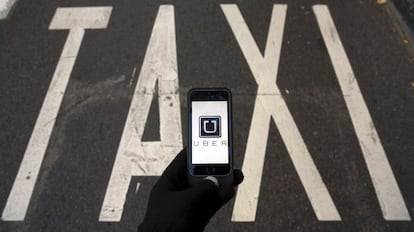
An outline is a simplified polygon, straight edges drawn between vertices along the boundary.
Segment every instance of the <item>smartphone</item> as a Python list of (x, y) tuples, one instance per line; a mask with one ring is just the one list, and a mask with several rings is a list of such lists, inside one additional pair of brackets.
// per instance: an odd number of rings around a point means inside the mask
[(229, 89), (225, 88), (193, 88), (188, 93), (187, 104), (188, 102), (188, 166), (188, 179), (190, 185), (195, 185), (207, 176), (215, 176), (221, 185), (226, 184), (232, 184), (233, 180), (232, 118), (231, 99), (231, 93)]

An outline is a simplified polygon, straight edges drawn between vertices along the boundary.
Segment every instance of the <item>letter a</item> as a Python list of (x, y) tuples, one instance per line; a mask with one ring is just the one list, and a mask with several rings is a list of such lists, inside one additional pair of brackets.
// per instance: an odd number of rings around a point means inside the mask
[[(132, 176), (159, 176), (165, 168), (182, 148), (182, 140), (180, 108), (178, 89), (177, 63), (176, 52), (174, 9), (173, 5), (161, 5), (158, 12), (137, 84), (129, 111), (109, 183), (107, 189), (106, 195), (100, 213), (99, 221), (120, 221), (122, 216), (124, 206), (127, 192), (130, 182)], [(158, 80), (159, 90), (160, 133), (161, 141), (142, 142), (142, 137), (149, 112), (155, 86)]]

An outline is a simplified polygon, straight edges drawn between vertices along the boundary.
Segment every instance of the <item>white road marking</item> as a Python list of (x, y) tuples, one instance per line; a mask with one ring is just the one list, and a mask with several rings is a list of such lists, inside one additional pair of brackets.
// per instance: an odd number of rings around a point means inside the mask
[(135, 193), (137, 193), (139, 189), (140, 185), (139, 181), (136, 186)]
[[(50, 30), (61, 29), (70, 29), (69, 33), (44, 101), (33, 130), (17, 175), (5, 207), (2, 214), (2, 219), (6, 221), (19, 221), (24, 220), (31, 197), (46, 150), (65, 91), (84, 35), (84, 30), (88, 28), (106, 28), (112, 8), (110, 7), (93, 7), (89, 8), (58, 8), (53, 18), (49, 28)], [(82, 22), (80, 27), (76, 22)]]
[(136, 70), (136, 66), (135, 68), (134, 66), (133, 71), (131, 75), (131, 79), (135, 77)]
[(385, 220), (410, 220), (409, 214), (391, 168), (371, 117), (362, 95), (357, 81), (343, 46), (328, 8), (326, 5), (316, 5), (312, 7), (316, 16), (319, 27), (327, 48), (341, 89), (357, 136), (366, 163), (377, 195)]
[(232, 217), (232, 221), (254, 221), (255, 219), (265, 155), (270, 119), (273, 118), (284, 142), (318, 219), (323, 220), (341, 220), (340, 216), (304, 142), (302, 137), (278, 88), (276, 82), (287, 6), (283, 4), (274, 5), (264, 57), (260, 52), (237, 6), (233, 4), (222, 4), (221, 6), (229, 24), (237, 40), (258, 85), (258, 91), (243, 164), (243, 171), (245, 175), (244, 183), (239, 186)]
[(16, 0), (0, 0), (0, 20), (7, 18), (8, 15), (11, 9), (16, 2)]
[[(178, 89), (177, 61), (176, 52), (174, 6), (170, 5), (161, 5), (154, 25), (137, 84), (125, 125), (105, 197), (98, 221), (121, 221), (126, 196), (130, 182), (132, 176), (159, 176), (165, 168), (182, 148), (182, 135), (179, 94)], [(157, 80), (158, 84), (160, 123), (160, 133), (161, 141), (141, 142)]]

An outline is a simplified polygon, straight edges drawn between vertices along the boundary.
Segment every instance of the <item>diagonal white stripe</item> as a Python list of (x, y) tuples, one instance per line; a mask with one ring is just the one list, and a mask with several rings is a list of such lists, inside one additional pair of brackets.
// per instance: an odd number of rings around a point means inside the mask
[(18, 0), (0, 0), (0, 20), (7, 18), (8, 15), (11, 9), (16, 2)]
[(410, 217), (391, 168), (371, 117), (368, 109), (366, 105), (349, 61), (328, 8), (326, 5), (316, 5), (312, 7), (316, 16), (319, 27), (327, 48), (341, 89), (344, 96), (347, 107), (366, 163), (383, 213), (385, 220), (410, 220)]

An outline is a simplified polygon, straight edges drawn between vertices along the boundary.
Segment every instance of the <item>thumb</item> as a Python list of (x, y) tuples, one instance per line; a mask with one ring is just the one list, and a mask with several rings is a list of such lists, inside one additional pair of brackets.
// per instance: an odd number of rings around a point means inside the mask
[(196, 203), (202, 201), (204, 201), (213, 197), (217, 194), (218, 188), (217, 184), (218, 182), (216, 178), (214, 177), (208, 177), (196, 185), (191, 188), (187, 190), (186, 189), (187, 193), (188, 200), (192, 202), (192, 203)]

